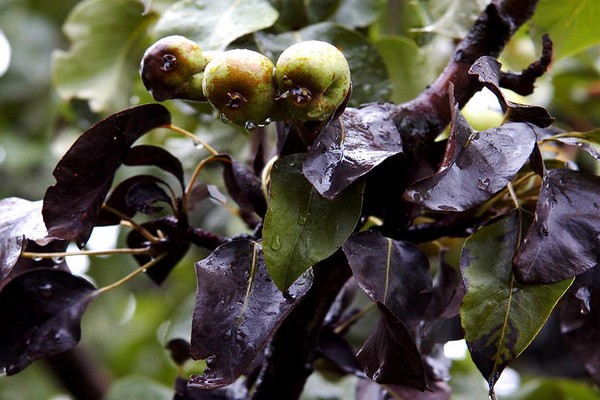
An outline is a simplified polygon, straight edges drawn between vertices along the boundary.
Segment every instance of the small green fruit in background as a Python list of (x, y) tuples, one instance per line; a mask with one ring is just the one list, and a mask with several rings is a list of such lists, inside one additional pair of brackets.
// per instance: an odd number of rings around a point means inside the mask
[(160, 39), (146, 50), (140, 65), (140, 74), (145, 87), (157, 101), (163, 101), (169, 99), (182, 99), (202, 101), (207, 101), (202, 92), (202, 73), (210, 60), (214, 56), (214, 52), (203, 52), (195, 42), (182, 36), (173, 35)]
[(209, 102), (222, 113), (224, 117), (233, 122), (251, 128), (268, 122), (273, 116), (275, 109), (277, 92), (274, 80), (274, 65), (267, 57), (254, 51), (243, 49), (237, 49), (224, 52), (211, 60), (204, 71), (202, 89)]
[(349, 94), (351, 89), (350, 69), (347, 61), (341, 51), (331, 44), (321, 41), (305, 41), (293, 45), (286, 49), (280, 56), (276, 64), (276, 80), (280, 93), (280, 97), (285, 99), (286, 105), (291, 115), (299, 121), (324, 121), (331, 117), (344, 102)]

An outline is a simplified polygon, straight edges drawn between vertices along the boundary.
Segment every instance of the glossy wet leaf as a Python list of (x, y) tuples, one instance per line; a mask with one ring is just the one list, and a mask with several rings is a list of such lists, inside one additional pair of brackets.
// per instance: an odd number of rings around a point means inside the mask
[(572, 280), (565, 281), (550, 285), (533, 285), (520, 283), (513, 275), (511, 259), (519, 244), (523, 223), (516, 210), (508, 214), (491, 221), (466, 240), (461, 255), (461, 266), (466, 292), (460, 313), (468, 347), (474, 362), (488, 383), (491, 391), (506, 366), (523, 352), (536, 336), (558, 301), (571, 284)]
[(0, 321), (2, 325), (0, 332), (0, 370), (5, 369), (9, 376), (22, 370), (35, 360), (63, 352), (75, 346), (80, 338), (80, 320), (88, 304), (96, 295), (94, 286), (87, 281), (64, 271), (50, 268), (38, 268), (23, 273), (12, 279), (0, 292)]
[(86, 242), (95, 224), (103, 202), (111, 186), (116, 171), (123, 162), (132, 144), (147, 132), (162, 125), (170, 123), (170, 115), (166, 108), (157, 104), (148, 104), (124, 110), (107, 117), (90, 128), (80, 136), (58, 163), (53, 173), (57, 183), (48, 188), (45, 195), (42, 213), (50, 235), (61, 239), (72, 240), (81, 246)]
[(278, 19), (278, 14), (268, 0), (227, 0), (219, 1), (197, 0), (191, 1), (184, 0), (176, 2), (163, 13), (154, 29), (157, 37), (162, 37), (174, 34), (182, 35), (197, 42), (203, 50), (223, 50), (236, 39), (250, 33), (270, 27)]
[(351, 73), (351, 78), (353, 86), (352, 96), (349, 105), (356, 106), (370, 102), (384, 101), (388, 100), (391, 93), (391, 84), (388, 78), (385, 65), (375, 46), (364, 36), (357, 32), (331, 22), (324, 22), (318, 24), (310, 25), (298, 31), (275, 34), (259, 32), (255, 36), (259, 50), (273, 60), (278, 58), (280, 53), (292, 44), (306, 40), (319, 40), (329, 42), (341, 50), (348, 61)]
[(146, 44), (145, 28), (156, 19), (155, 13), (143, 14), (144, 8), (142, 2), (135, 0), (125, 0), (114, 2), (108, 2), (100, 0), (87, 0), (79, 3), (73, 9), (63, 26), (64, 31), (71, 44), (67, 51), (57, 50), (53, 58), (53, 79), (59, 95), (65, 100), (75, 98), (89, 100), (91, 108), (97, 112), (114, 112), (129, 106), (134, 84), (138, 79), (138, 66)]
[(600, 192), (600, 177), (593, 175), (565, 169), (551, 169), (544, 177), (540, 191), (535, 213), (536, 219), (527, 232), (524, 243), (514, 256), (515, 272), (521, 281), (551, 283), (572, 277), (596, 266), (600, 257), (600, 248), (597, 243), (600, 232), (600, 203), (597, 199)]
[(194, 359), (207, 359), (207, 369), (203, 375), (193, 376), (189, 385), (198, 388), (209, 389), (224, 386), (233, 382), (248, 369), (254, 359), (258, 356), (279, 325), (311, 286), (312, 279), (310, 275), (306, 275), (299, 279), (283, 293), (270, 278), (265, 266), (260, 244), (249, 240), (235, 240), (219, 247), (210, 255), (196, 264), (197, 287), (196, 307), (194, 311), (191, 341), (191, 353)]
[(226, 157), (230, 161), (221, 163), (224, 167), (223, 176), (228, 193), (240, 207), (243, 212), (254, 212), (261, 217), (265, 215), (267, 206), (262, 189), (261, 181), (252, 171), (249, 167), (228, 156), (222, 155), (218, 157)]
[(384, 304), (391, 313), (408, 325), (422, 319), (431, 299), (432, 280), (429, 271), (429, 261), (423, 252), (414, 245), (408, 242), (398, 241), (387, 238), (375, 231), (365, 231), (351, 235), (342, 247), (357, 283), (366, 294), (374, 301)]
[(264, 223), (263, 231), (264, 255), (269, 273), (277, 286), (284, 290), (309, 268), (333, 254), (343, 243), (355, 228), (360, 215), (362, 203), (362, 185), (357, 184), (349, 188), (333, 200), (324, 199), (302, 174), (303, 155), (298, 154), (279, 159), (274, 165), (271, 175), (271, 197)]
[(179, 220), (175, 216), (171, 216), (141, 224), (142, 227), (157, 237), (162, 237), (160, 241), (152, 243), (137, 231), (133, 230), (127, 235), (127, 243), (130, 248), (148, 248), (152, 250), (153, 255), (135, 255), (134, 257), (140, 266), (150, 262), (154, 256), (161, 254), (165, 255), (159, 261), (146, 270), (147, 275), (158, 285), (162, 284), (172, 270), (186, 254), (190, 246), (190, 229), (185, 219)]
[(377, 383), (408, 386), (423, 390), (427, 389), (425, 366), (415, 342), (404, 323), (389, 310), (384, 304), (376, 302), (382, 316), (376, 328), (367, 339), (357, 354), (357, 358), (363, 367), (366, 375)]
[(41, 213), (42, 203), (41, 201), (32, 202), (21, 198), (12, 197), (0, 200), (0, 283), (8, 275), (17, 261), (25, 244), (28, 239), (43, 239), (46, 235), (46, 228), (43, 221)]
[(595, 27), (597, 23), (597, 17), (600, 13), (600, 3), (593, 1), (563, 0), (541, 0), (538, 5), (532, 19), (529, 23), (532, 35), (538, 44), (542, 35), (548, 34), (554, 42), (554, 56), (556, 60), (572, 55), (600, 42), (600, 33)]
[(600, 161), (600, 128), (585, 132), (571, 132), (560, 134), (559, 137), (553, 138), (548, 138), (548, 140), (555, 140), (570, 145), (574, 146), (586, 152), (596, 159)]
[[(480, 82), (495, 94), (503, 110), (506, 114), (506, 120), (516, 122), (529, 122), (541, 127), (546, 127), (552, 123), (553, 119), (543, 107), (520, 104), (512, 102), (506, 99), (500, 88), (500, 72), (501, 65), (495, 58), (488, 56), (483, 56), (476, 60), (469, 70), (469, 74), (477, 75)], [(529, 89), (533, 92), (533, 86)]]
[(390, 108), (384, 105), (374, 104), (357, 109), (351, 108), (346, 109), (339, 119), (334, 120), (317, 138), (314, 144), (310, 147), (304, 163), (303, 173), (321, 195), (331, 200), (350, 185), (389, 157), (402, 152), (402, 141), (399, 133), (392, 119)]
[(536, 142), (536, 135), (531, 126), (525, 123), (507, 123), (498, 127), (479, 132), (473, 131), (455, 105), (451, 132), (443, 162), (439, 171), (432, 176), (418, 181), (410, 186), (405, 193), (406, 198), (431, 210), (442, 211), (463, 211), (482, 203), (504, 188), (528, 160)]

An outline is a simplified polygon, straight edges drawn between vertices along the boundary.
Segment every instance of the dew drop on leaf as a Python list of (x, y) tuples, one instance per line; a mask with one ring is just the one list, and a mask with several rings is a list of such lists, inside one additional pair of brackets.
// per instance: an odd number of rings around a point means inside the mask
[(257, 128), (257, 124), (253, 122), (249, 121), (248, 121), (244, 124), (244, 128), (249, 131), (253, 130)]
[(280, 239), (279, 236), (276, 236), (274, 241), (271, 245), (271, 248), (275, 251), (279, 250), (281, 247)]

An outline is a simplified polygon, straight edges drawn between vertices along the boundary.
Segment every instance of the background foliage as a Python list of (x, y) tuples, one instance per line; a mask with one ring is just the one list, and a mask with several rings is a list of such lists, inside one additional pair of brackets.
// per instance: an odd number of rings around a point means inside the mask
[[(403, 101), (413, 98), (435, 78), (451, 54), (453, 43), (465, 34), (487, 1), (453, 0), (434, 1), (326, 0), (309, 2), (289, 0), (187, 1), (92, 0), (59, 2), (0, 0), (0, 29), (10, 44), (10, 65), (0, 80), (0, 198), (15, 196), (33, 200), (42, 198), (47, 187), (53, 183), (51, 170), (79, 134), (102, 117), (132, 105), (153, 102), (138, 78), (138, 63), (145, 48), (157, 38), (178, 32), (198, 41), (203, 48), (254, 47), (273, 59), (294, 40), (318, 38), (347, 44), (354, 85), (353, 105), (374, 101)], [(163, 287), (141, 278), (93, 302), (83, 320), (82, 346), (106, 366), (106, 372), (114, 381), (110, 398), (169, 398), (176, 369), (163, 346), (170, 338), (189, 336), (196, 284), (192, 263), (206, 255), (194, 250), (183, 261)], [(555, 58), (550, 72), (538, 81), (535, 92), (527, 98), (506, 94), (517, 101), (545, 106), (564, 129), (584, 132), (600, 125), (600, 32), (594, 25), (600, 16), (600, 6), (596, 2), (541, 0), (533, 20), (516, 35), (500, 58), (505, 68), (519, 71), (538, 56), (541, 34), (549, 33), (555, 44)], [(551, 398), (597, 398), (598, 393), (582, 380), (546, 378), (547, 373), (581, 378), (582, 372), (573, 359), (562, 360), (562, 365), (547, 365), (542, 353), (553, 344), (552, 339), (541, 334), (514, 367), (522, 373), (522, 390), (505, 398), (518, 399)], [(242, 129), (222, 123), (207, 105), (174, 101), (166, 103), (175, 123), (202, 136), (214, 147), (243, 159), (250, 149), (249, 134)], [(13, 378), (0, 377), (0, 399), (52, 398), (62, 392), (40, 362)], [(469, 360), (454, 361), (451, 381), (456, 399), (485, 396), (487, 391), (478, 372)], [(483, 92), (467, 105), (463, 113), (476, 130), (497, 125), (502, 120), (496, 102)], [(157, 131), (145, 136), (146, 143), (164, 145), (182, 160), (189, 171), (202, 154), (188, 139), (181, 139), (167, 132)], [(195, 211), (194, 216), (205, 227), (227, 235), (245, 230), (244, 225), (217, 204)], [(306, 398), (347, 398), (356, 382), (353, 378), (335, 381), (316, 374), (307, 385)], [(113, 282), (133, 267), (134, 261), (127, 258), (94, 259), (87, 275), (100, 286)], [(597, 174), (597, 166), (585, 152), (559, 155), (566, 160), (576, 160), (583, 169)], [(206, 170), (203, 180), (219, 185), (217, 168)], [(352, 332), (358, 344), (369, 333), (359, 325)], [(97, 239), (102, 247), (111, 247), (110, 233)], [(505, 229), (507, 221), (500, 221), (490, 229)], [(187, 373), (202, 367), (186, 363)], [(462, 243), (448, 242), (449, 248), (460, 249)], [(458, 266), (458, 254), (447, 259)], [(272, 126), (264, 134), (273, 136)], [(432, 262), (437, 252), (431, 250)]]

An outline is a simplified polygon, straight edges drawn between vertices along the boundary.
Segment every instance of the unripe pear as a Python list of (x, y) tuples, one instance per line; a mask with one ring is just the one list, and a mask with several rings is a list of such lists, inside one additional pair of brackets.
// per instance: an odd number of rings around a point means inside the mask
[(280, 97), (285, 99), (286, 105), (291, 115), (296, 119), (302, 121), (324, 121), (330, 118), (347, 99), (350, 93), (351, 87), (350, 71), (348, 63), (341, 51), (331, 44), (321, 41), (312, 40), (298, 43), (287, 48), (280, 56), (276, 64), (276, 80), (280, 93)]
[(275, 108), (277, 92), (274, 80), (274, 65), (267, 57), (254, 51), (243, 49), (229, 50), (218, 55), (209, 62), (204, 72), (202, 88), (203, 92), (210, 103), (221, 112), (223, 116), (232, 122), (250, 127), (262, 124), (272, 118)]
[(157, 102), (169, 99), (182, 99), (202, 101), (207, 101), (201, 89), (202, 79), (202, 73), (213, 55), (214, 57), (214, 52), (202, 52), (201, 48), (193, 41), (177, 34), (160, 39), (146, 50), (140, 65), (140, 74), (144, 85)]

